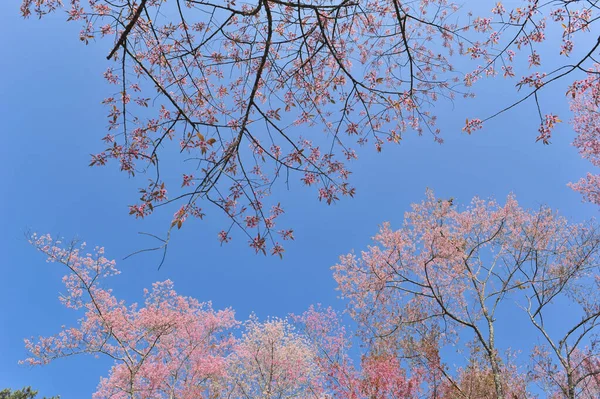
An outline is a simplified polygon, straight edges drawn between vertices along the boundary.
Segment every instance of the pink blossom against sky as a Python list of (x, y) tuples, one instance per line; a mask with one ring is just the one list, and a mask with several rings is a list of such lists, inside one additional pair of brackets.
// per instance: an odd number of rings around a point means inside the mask
[[(480, 82), (477, 101), (437, 104), (440, 123), (444, 125), (444, 145), (439, 145), (429, 137), (407, 136), (399, 146), (388, 146), (379, 154), (369, 149), (359, 151), (359, 161), (351, 167), (356, 196), (331, 206), (320, 203), (312, 191), (295, 182), (289, 192), (283, 183), (275, 186), (275, 193), (287, 203), (281, 221), (294, 226), (295, 241), (288, 243), (284, 259), (250, 255), (245, 240), (235, 240), (221, 246), (216, 238), (224, 220), (217, 214), (187, 224), (172, 242), (165, 265), (157, 272), (160, 255), (154, 252), (119, 261), (120, 276), (114, 279), (114, 294), (130, 302), (143, 302), (143, 288), (168, 279), (174, 281), (180, 294), (211, 302), (216, 310), (232, 307), (241, 321), (253, 312), (263, 321), (267, 316), (284, 317), (290, 312), (301, 313), (315, 302), (341, 310), (346, 306), (338, 297), (330, 267), (338, 262), (339, 255), (364, 249), (385, 220), (398, 229), (410, 204), (422, 200), (427, 187), (433, 188), (437, 196), (467, 204), (475, 195), (503, 200), (512, 191), (523, 207), (537, 208), (544, 203), (576, 222), (597, 215), (597, 206), (581, 203), (581, 195), (566, 187), (590, 171), (590, 166), (570, 144), (576, 136), (567, 119), (569, 107), (561, 85), (549, 88), (543, 99), (561, 113), (563, 121), (554, 128), (550, 147), (535, 141), (539, 133), (533, 104), (525, 105), (485, 124), (485, 128), (468, 135), (462, 131), (467, 116), (482, 116), (515, 98), (513, 89), (500, 80)], [(42, 21), (21, 19), (16, 3), (0, 2), (0, 37), (4, 37), (0, 68), (0, 114), (3, 120), (0, 153), (0, 180), (3, 185), (0, 206), (1, 275), (0, 280), (0, 387), (34, 386), (43, 395), (60, 395), (64, 399), (89, 398), (112, 362), (87, 356), (60, 361), (39, 369), (16, 364), (26, 356), (22, 338), (55, 333), (55, 326), (74, 324), (75, 317), (55, 299), (64, 289), (60, 281), (63, 271), (45, 264), (42, 256), (31, 249), (24, 235), (29, 229), (69, 238), (80, 237), (93, 246), (100, 244), (107, 248), (107, 257), (120, 259), (137, 250), (157, 245), (151, 237), (138, 235), (138, 231), (162, 232), (172, 215), (163, 214), (151, 220), (132, 220), (125, 204), (133, 204), (138, 197), (135, 183), (115, 168), (88, 168), (90, 153), (97, 153), (106, 127), (105, 110), (100, 103), (107, 93), (104, 58), (108, 49), (103, 45), (83, 46), (78, 39), (78, 26), (64, 23), (64, 14), (49, 15)], [(507, 328), (498, 332), (520, 343), (516, 330)]]

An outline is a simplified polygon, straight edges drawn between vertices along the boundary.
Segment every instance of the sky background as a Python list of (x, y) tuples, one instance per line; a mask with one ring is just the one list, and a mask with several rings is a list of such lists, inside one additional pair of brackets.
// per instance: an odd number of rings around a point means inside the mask
[[(35, 18), (24, 20), (19, 15), (19, 1), (0, 1), (0, 32), (3, 54), (0, 58), (0, 109), (2, 137), (0, 148), (0, 254), (0, 388), (32, 386), (47, 396), (60, 394), (63, 399), (89, 398), (110, 364), (107, 360), (83, 357), (60, 360), (48, 366), (35, 368), (17, 365), (26, 355), (22, 338), (56, 333), (62, 324), (75, 324), (76, 314), (62, 307), (57, 298), (64, 269), (49, 263), (27, 243), (25, 235), (28, 230), (82, 240), (106, 248), (108, 257), (116, 259), (123, 274), (111, 280), (117, 296), (133, 302), (141, 300), (143, 288), (158, 280), (172, 279), (179, 293), (212, 302), (216, 309), (232, 307), (241, 321), (254, 311), (260, 318), (303, 312), (310, 304), (319, 303), (343, 309), (330, 270), (339, 255), (366, 247), (382, 222), (389, 221), (398, 228), (411, 202), (421, 201), (428, 186), (440, 197), (455, 197), (455, 202), (467, 204), (473, 196), (504, 198), (512, 191), (523, 206), (534, 208), (546, 203), (575, 222), (597, 215), (597, 207), (582, 203), (579, 195), (565, 186), (590, 170), (570, 144), (574, 135), (567, 123), (560, 124), (549, 147), (535, 142), (538, 125), (531, 102), (487, 124), (485, 129), (469, 136), (460, 131), (466, 117), (482, 116), (510, 101), (514, 89), (500, 79), (478, 86), (478, 100), (454, 105), (439, 103), (437, 111), (446, 144), (435, 144), (430, 136), (406, 135), (400, 146), (387, 145), (380, 155), (370, 148), (359, 153), (360, 159), (351, 166), (357, 196), (329, 206), (319, 202), (315, 191), (293, 183), (290, 192), (279, 188), (276, 194), (287, 210), (281, 222), (294, 228), (296, 240), (287, 244), (284, 259), (253, 255), (242, 235), (236, 233), (233, 243), (220, 247), (215, 235), (222, 227), (210, 211), (204, 221), (188, 222), (172, 241), (166, 264), (158, 271), (159, 254), (142, 255), (120, 260), (130, 253), (156, 243), (138, 235), (138, 231), (164, 232), (166, 218), (158, 216), (139, 222), (128, 215), (127, 205), (137, 201), (137, 186), (113, 164), (102, 168), (88, 168), (89, 154), (100, 152), (106, 125), (106, 110), (99, 102), (112, 91), (101, 76), (107, 66), (108, 42), (85, 46), (78, 39), (79, 25), (65, 23), (65, 14), (60, 12), (39, 21)], [(558, 86), (546, 92), (542, 100), (568, 120), (564, 89)]]

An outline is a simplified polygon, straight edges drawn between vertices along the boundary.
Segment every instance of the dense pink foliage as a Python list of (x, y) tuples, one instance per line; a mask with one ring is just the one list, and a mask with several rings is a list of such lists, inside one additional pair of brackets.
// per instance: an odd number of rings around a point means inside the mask
[(300, 316), (293, 317), (299, 328), (315, 347), (316, 355), (315, 362), (321, 374), (324, 391), (333, 398), (340, 399), (368, 399), (417, 398), (421, 392), (422, 374), (420, 370), (414, 369), (409, 377), (404, 365), (396, 353), (389, 351), (384, 352), (376, 348), (372, 348), (362, 353), (360, 362), (358, 366), (350, 355), (352, 344), (351, 337), (341, 323), (340, 318), (336, 312), (330, 308), (312, 307)]
[[(221, 242), (229, 242), (233, 226), (246, 232), (249, 244), (256, 252), (283, 255), (283, 241), (293, 238), (293, 229), (276, 227), (283, 209), (277, 200), (268, 200), (274, 181), (282, 175), (287, 183), (294, 174), (303, 185), (315, 187), (319, 199), (329, 204), (344, 196), (353, 196), (356, 190), (350, 185), (348, 163), (357, 157), (355, 147), (370, 142), (379, 152), (386, 142), (399, 143), (407, 131), (426, 132), (442, 143), (433, 105), (440, 100), (474, 96), (471, 87), (480, 79), (499, 75), (516, 83), (521, 97), (499, 110), (491, 110), (488, 117), (464, 114), (468, 134), (482, 128), (485, 121), (531, 98), (539, 110), (538, 140), (548, 144), (559, 117), (549, 110), (542, 112), (538, 97), (547, 85), (578, 73), (594, 73), (590, 64), (599, 43), (588, 40), (598, 12), (594, 1), (557, 1), (521, 0), (512, 8), (499, 2), (480, 15), (471, 15), (449, 0), (378, 1), (328, 0), (293, 2), (282, 0), (255, 0), (250, 2), (179, 0), (67, 0), (68, 19), (82, 24), (80, 39), (86, 43), (106, 37), (110, 64), (104, 76), (115, 92), (104, 101), (109, 110), (109, 134), (104, 138), (106, 149), (92, 158), (91, 165), (103, 165), (114, 159), (126, 173), (149, 172), (154, 176), (142, 190), (139, 202), (130, 206), (130, 213), (140, 219), (167, 204), (176, 203), (170, 230), (181, 227), (190, 217), (203, 218), (207, 202), (221, 209), (230, 221), (217, 236)], [(60, 0), (22, 0), (21, 12), (24, 16), (49, 14), (63, 5)], [(182, 178), (174, 180), (162, 178), (158, 167), (164, 163)], [(181, 158), (161, 155), (170, 149), (180, 152)], [(552, 59), (544, 56), (548, 49), (559, 55)]]
[[(396, 347), (416, 365), (436, 366), (446, 384), (463, 393), (473, 388), (471, 381), (489, 378), (489, 382), (477, 389), (488, 389), (498, 398), (523, 397), (527, 380), (523, 370), (512, 366), (511, 355), (501, 356), (502, 340), (496, 335), (497, 325), (511, 323), (497, 310), (513, 306), (511, 313), (521, 312), (530, 322), (545, 352), (537, 348), (533, 353), (530, 378), (550, 384), (546, 392), (559, 392), (567, 398), (594, 398), (600, 393), (594, 379), (600, 371), (596, 325), (600, 316), (599, 278), (600, 256), (600, 236), (595, 225), (572, 224), (545, 207), (533, 212), (520, 208), (513, 195), (508, 197), (505, 204), (475, 198), (469, 207), (461, 209), (452, 200), (438, 199), (429, 191), (425, 200), (406, 213), (404, 225), (396, 231), (386, 222), (374, 238), (375, 243), (358, 256), (352, 253), (341, 257), (339, 264), (334, 267), (336, 279), (343, 296), (350, 301), (349, 312), (359, 324), (365, 336), (377, 337), (388, 346)], [(456, 376), (446, 372), (448, 365), (438, 361), (437, 344), (455, 350), (467, 347), (465, 338), (470, 336), (477, 358), (469, 360), (477, 366), (469, 366)], [(557, 300), (570, 302), (578, 318), (557, 331), (547, 329), (545, 322), (556, 317), (554, 304)], [(481, 391), (477, 397), (493, 397)]]
[[(96, 398), (334, 398), (338, 399), (455, 398), (529, 398), (533, 384), (539, 386), (550, 398), (593, 399), (600, 395), (600, 358), (597, 325), (600, 315), (600, 236), (596, 224), (572, 224), (546, 207), (531, 212), (520, 207), (513, 195), (504, 204), (476, 198), (463, 210), (451, 200), (438, 199), (429, 191), (425, 200), (406, 213), (404, 225), (396, 231), (385, 223), (366, 252), (342, 256), (333, 270), (341, 292), (349, 302), (349, 311), (359, 328), (357, 337), (342, 324), (341, 318), (332, 308), (312, 307), (303, 314), (280, 319), (236, 321), (232, 310), (214, 311), (208, 303), (177, 295), (170, 281), (154, 284), (143, 305), (127, 305), (102, 286), (106, 277), (118, 274), (114, 262), (105, 258), (101, 247), (89, 254), (81, 247), (63, 245), (47, 236), (33, 236), (32, 243), (52, 261), (65, 265), (69, 271), (64, 280), (67, 292), (60, 297), (65, 306), (84, 313), (77, 327), (65, 328), (55, 336), (25, 341), (32, 356), (25, 362), (36, 365), (79, 354), (103, 354), (114, 360), (114, 365), (97, 389)], [(510, 325), (519, 312), (528, 320), (537, 343), (535, 347), (506, 350), (512, 343), (497, 335), (498, 327)], [(548, 328), (546, 323), (556, 316), (556, 302), (571, 303), (572, 315), (561, 318), (560, 327)], [(445, 356), (454, 351), (453, 364)]]
[[(578, 150), (581, 156), (586, 159), (595, 167), (600, 167), (600, 82), (598, 79), (598, 64), (596, 64), (594, 70), (591, 70), (587, 78), (577, 82), (570, 91), (571, 97), (571, 109), (574, 115), (572, 122), (574, 129), (577, 134), (573, 144)], [(577, 182), (569, 185), (574, 189), (582, 194), (585, 200), (595, 204), (600, 205), (600, 177), (596, 174), (588, 173), (586, 177), (582, 178)]]
[(291, 324), (286, 320), (269, 320), (262, 323), (252, 318), (246, 322), (244, 333), (229, 358), (228, 378), (231, 386), (231, 396), (250, 399), (273, 398), (314, 398), (321, 390), (320, 384), (321, 378), (314, 360), (315, 352), (310, 342), (304, 337), (296, 332)]
[(194, 299), (177, 295), (170, 281), (155, 283), (150, 291), (145, 292), (145, 304), (141, 308), (135, 304), (128, 306), (113, 296), (110, 290), (102, 288), (101, 284), (104, 277), (117, 273), (114, 262), (103, 257), (103, 248), (97, 248), (92, 254), (84, 253), (84, 246), (63, 248), (48, 236), (34, 236), (32, 240), (37, 248), (48, 255), (48, 261), (63, 263), (70, 271), (63, 280), (67, 289), (67, 295), (60, 297), (67, 307), (85, 310), (78, 327), (65, 328), (57, 335), (36, 340), (26, 340), (26, 346), (33, 356), (25, 361), (30, 364), (45, 364), (55, 359), (83, 353), (102, 354), (114, 359), (115, 363), (107, 378), (103, 378), (94, 397), (101, 398), (131, 398), (136, 397), (151, 398), (188, 398), (209, 397), (220, 389), (220, 381), (226, 374), (226, 358), (234, 342), (225, 332), (237, 324), (232, 310), (214, 311), (209, 303), (200, 303)]
[(155, 283), (141, 306), (134, 304), (128, 306), (114, 297), (111, 291), (102, 287), (105, 278), (118, 273), (114, 263), (104, 257), (102, 247), (90, 253), (84, 253), (85, 244), (79, 247), (72, 245), (64, 247), (60, 241), (53, 241), (49, 235), (34, 236), (31, 242), (53, 262), (64, 264), (70, 270), (64, 279), (67, 292), (61, 299), (65, 306), (84, 312), (77, 327), (65, 328), (54, 336), (25, 340), (26, 347), (32, 356), (23, 362), (33, 365), (44, 365), (56, 359), (82, 354), (104, 355), (115, 361), (107, 376), (101, 380), (94, 398), (165, 398), (189, 399), (210, 398), (279, 399), (340, 398), (371, 399), (376, 391), (378, 399), (413, 397), (418, 388), (417, 380), (407, 378), (399, 360), (391, 355), (366, 356), (361, 368), (354, 368), (348, 354), (351, 339), (343, 332), (338, 315), (330, 309), (313, 309), (292, 319), (272, 319), (262, 322), (254, 317), (243, 323), (235, 321), (233, 310), (214, 311), (209, 303), (200, 303), (194, 299), (177, 295), (170, 281)]
[[(566, 79), (576, 137), (573, 144), (593, 166), (600, 166), (600, 90), (597, 54), (600, 41), (591, 31), (599, 16), (596, 1), (520, 0), (515, 7), (491, 3), (489, 12), (475, 16), (448, 0), (316, 1), (256, 0), (252, 2), (188, 0), (68, 0), (68, 19), (82, 23), (80, 39), (86, 43), (107, 37), (109, 66), (103, 76), (115, 92), (104, 100), (110, 122), (104, 150), (92, 157), (91, 166), (117, 162), (127, 174), (149, 173), (152, 177), (128, 211), (136, 218), (147, 217), (160, 207), (175, 204), (165, 246), (173, 229), (182, 227), (190, 218), (204, 219), (207, 204), (220, 208), (228, 220), (216, 237), (224, 244), (232, 239), (232, 228), (241, 228), (254, 252), (283, 256), (283, 241), (294, 239), (294, 230), (278, 225), (285, 208), (269, 196), (278, 177), (314, 188), (320, 201), (330, 204), (353, 194), (349, 166), (359, 146), (370, 144), (380, 152), (386, 143), (400, 143), (409, 131), (430, 134), (436, 142), (444, 142), (433, 107), (440, 101), (474, 97), (473, 86), (480, 79), (498, 77), (516, 84), (519, 98), (484, 115), (465, 114), (464, 132), (470, 135), (484, 128), (487, 121), (530, 99), (536, 109), (537, 140), (548, 145), (561, 116), (543, 108), (539, 97), (551, 83)], [(399, 230), (384, 223), (368, 250), (342, 256), (333, 273), (358, 329), (356, 337), (342, 325), (341, 317), (330, 308), (312, 307), (304, 314), (282, 319), (236, 321), (232, 309), (215, 311), (210, 304), (176, 294), (170, 281), (155, 283), (142, 304), (127, 305), (103, 285), (105, 278), (119, 274), (114, 262), (105, 258), (102, 247), (86, 254), (84, 246), (64, 246), (47, 236), (33, 236), (32, 243), (52, 261), (68, 267), (62, 304), (82, 314), (78, 324), (53, 336), (26, 340), (32, 366), (79, 354), (105, 355), (115, 362), (98, 387), (95, 398), (264, 398), (269, 399), (530, 398), (534, 384), (549, 398), (600, 398), (600, 358), (597, 325), (600, 314), (600, 236), (596, 224), (573, 224), (544, 206), (534, 212), (521, 208), (512, 194), (502, 203), (475, 198), (465, 209), (428, 191), (425, 201), (412, 207)], [(528, 323), (537, 343), (531, 350), (513, 350), (497, 330), (514, 322), (505, 315), (519, 312)], [(600, 175), (590, 173), (571, 186), (592, 203), (600, 204)], [(42, 16), (64, 6), (60, 0), (22, 0), (21, 14)], [(549, 329), (548, 320), (556, 319), (557, 302), (570, 304), (574, 312)], [(457, 365), (447, 358), (449, 352), (464, 362)], [(170, 173), (159, 173), (164, 162)]]

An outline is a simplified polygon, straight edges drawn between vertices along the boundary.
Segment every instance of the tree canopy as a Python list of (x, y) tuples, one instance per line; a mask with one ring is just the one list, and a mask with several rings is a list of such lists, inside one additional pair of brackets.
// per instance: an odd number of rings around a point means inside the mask
[[(47, 235), (31, 237), (32, 244), (47, 256), (49, 262), (65, 265), (68, 273), (63, 279), (67, 292), (59, 297), (66, 307), (84, 312), (77, 327), (64, 328), (55, 336), (25, 341), (31, 356), (26, 362), (33, 365), (46, 364), (56, 359), (83, 354), (105, 355), (115, 362), (107, 377), (101, 379), (96, 398), (357, 398), (529, 398), (539, 389), (549, 398), (592, 399), (600, 395), (599, 323), (600, 319), (600, 233), (597, 223), (573, 224), (545, 206), (534, 212), (520, 207), (513, 195), (504, 204), (476, 198), (463, 210), (453, 200), (441, 199), (428, 192), (425, 201), (413, 205), (399, 231), (385, 223), (366, 252), (344, 255), (333, 269), (340, 291), (348, 301), (348, 309), (361, 340), (359, 363), (350, 351), (354, 327), (346, 328), (335, 310), (314, 306), (303, 314), (261, 322), (254, 316), (242, 323), (236, 320), (232, 309), (215, 311), (210, 304), (176, 294), (171, 281), (156, 282), (150, 291), (146, 290), (144, 305), (127, 305), (104, 286), (103, 280), (119, 273), (114, 262), (105, 258), (103, 247), (86, 254), (85, 246), (63, 245)], [(529, 348), (514, 345), (514, 341), (496, 332), (511, 325), (520, 312), (528, 322), (536, 344)], [(557, 301), (570, 303), (570, 316), (556, 314)], [(556, 317), (562, 322), (560, 328), (549, 327)]]
[[(284, 241), (294, 238), (292, 226), (279, 226), (276, 222), (285, 209), (278, 199), (269, 197), (277, 180), (314, 187), (320, 200), (328, 204), (355, 193), (349, 169), (359, 147), (367, 145), (381, 151), (385, 143), (400, 143), (409, 132), (428, 135), (440, 143), (444, 140), (435, 110), (436, 104), (477, 96), (477, 80), (492, 78), (505, 79), (518, 89), (518, 97), (487, 111), (487, 115), (471, 115), (466, 108), (459, 113), (467, 120), (463, 130), (470, 134), (482, 128), (485, 122), (529, 101), (537, 107), (536, 140), (549, 145), (553, 129), (562, 119), (543, 101), (547, 86), (562, 83), (577, 115), (574, 128), (580, 133), (574, 143), (593, 164), (597, 146), (596, 130), (581, 132), (582, 127), (596, 122), (598, 105), (597, 52), (600, 41), (592, 29), (598, 18), (597, 1), (521, 0), (512, 8), (499, 2), (483, 9), (479, 3), (463, 5), (446, 0), (381, 1), (325, 0), (291, 2), (282, 0), (228, 1), (167, 0), (68, 0), (67, 19), (82, 24), (80, 39), (87, 44), (98, 41), (104, 45), (109, 60), (104, 76), (113, 89), (104, 102), (108, 111), (108, 134), (104, 137), (105, 149), (92, 157), (90, 165), (104, 165), (114, 160), (127, 174), (149, 173), (149, 185), (140, 188), (139, 200), (129, 207), (130, 214), (140, 219), (171, 203), (175, 210), (169, 230), (181, 227), (189, 217), (201, 218), (219, 208), (229, 220), (218, 235), (220, 242), (229, 242), (234, 228), (242, 229), (255, 252), (282, 256)], [(63, 6), (60, 0), (23, 0), (21, 10), (24, 17), (49, 14)], [(592, 202), (596, 202), (598, 177), (591, 174), (572, 186)], [(477, 7), (476, 14), (466, 7)], [(169, 236), (163, 238), (165, 248)]]
[[(0, 391), (0, 399), (34, 399), (37, 397), (38, 391), (32, 390), (32, 387), (26, 387), (19, 390), (3, 389), (5, 390)], [(44, 399), (60, 399), (59, 395), (49, 398), (44, 397)]]
[[(277, 187), (311, 186), (319, 201), (329, 205), (356, 194), (351, 175), (364, 146), (380, 152), (388, 145), (404, 143), (409, 135), (425, 136), (443, 145), (445, 134), (438, 107), (455, 104), (463, 135), (477, 135), (493, 119), (506, 117), (515, 107), (531, 106), (531, 140), (547, 146), (563, 117), (555, 93), (572, 109), (573, 147), (593, 167), (600, 167), (600, 37), (595, 33), (600, 7), (597, 0), (517, 0), (508, 4), (471, 2), (463, 6), (448, 0), (224, 0), (22, 0), (21, 15), (42, 17), (66, 7), (67, 20), (81, 24), (80, 41), (105, 46), (106, 67), (108, 128), (101, 148), (91, 157), (90, 166), (116, 164), (127, 176), (148, 176), (128, 214), (143, 219), (165, 208), (173, 209), (165, 235), (151, 234), (165, 253), (173, 233), (189, 221), (219, 214), (225, 221), (215, 238), (223, 244), (242, 234), (255, 253), (283, 256), (285, 241), (295, 239), (294, 227), (279, 224), (286, 209)], [(537, 397), (579, 399), (600, 398), (600, 272), (600, 230), (596, 220), (576, 223), (543, 204), (534, 210), (522, 207), (511, 193), (504, 202), (476, 197), (467, 205), (426, 191), (424, 201), (413, 203), (397, 229), (384, 222), (366, 250), (344, 254), (331, 269), (348, 314), (315, 304), (302, 313), (273, 318), (248, 317), (240, 321), (233, 310), (177, 293), (171, 280), (155, 282), (139, 304), (126, 302), (109, 287), (120, 272), (101, 246), (89, 251), (84, 243), (66, 242), (49, 235), (32, 235), (29, 242), (52, 263), (64, 266), (62, 304), (80, 317), (72, 327), (61, 327), (55, 335), (26, 339), (27, 364), (37, 366), (73, 356), (92, 355), (107, 358), (112, 363), (100, 380), (95, 399), (260, 399), (378, 399), (417, 398), (514, 399)], [(485, 79), (501, 79), (515, 88), (512, 98), (494, 98), (476, 115), (468, 103), (487, 93), (477, 87)], [(568, 185), (587, 201), (600, 206), (600, 176), (591, 171)], [(36, 390), (0, 391), (0, 399), (35, 399)], [(529, 347), (518, 340), (519, 336), (530, 338)], [(518, 319), (522, 330), (512, 333)]]

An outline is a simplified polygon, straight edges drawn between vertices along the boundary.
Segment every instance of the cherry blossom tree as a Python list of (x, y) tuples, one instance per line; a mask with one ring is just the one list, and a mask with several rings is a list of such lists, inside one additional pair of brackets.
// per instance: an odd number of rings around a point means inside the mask
[(84, 317), (80, 319), (78, 327), (64, 328), (57, 335), (26, 341), (26, 346), (32, 356), (24, 361), (29, 364), (46, 364), (55, 359), (81, 354), (94, 354), (107, 356), (115, 361), (108, 377), (102, 379), (94, 397), (101, 398), (183, 398), (216, 397), (221, 391), (227, 366), (226, 357), (234, 342), (226, 331), (237, 325), (232, 310), (214, 311), (209, 303), (200, 303), (194, 299), (177, 295), (170, 281), (155, 283), (151, 291), (146, 291), (145, 305), (140, 308), (135, 304), (128, 306), (114, 297), (111, 292), (100, 285), (103, 279), (118, 273), (114, 262), (105, 258), (103, 248), (97, 248), (91, 253), (85, 253), (85, 244), (78, 247), (71, 245), (64, 247), (60, 241), (53, 241), (50, 236), (32, 236), (32, 243), (47, 256), (47, 261), (64, 264), (70, 272), (63, 279), (67, 291), (60, 298), (65, 307), (84, 311)]
[[(32, 356), (23, 362), (33, 365), (43, 365), (60, 358), (89, 354), (111, 358), (114, 364), (98, 386), (95, 398), (337, 398), (341, 399), (454, 398), (529, 398), (535, 383), (551, 398), (596, 398), (600, 392), (600, 360), (597, 325), (600, 314), (598, 263), (600, 240), (594, 225), (572, 225), (545, 207), (535, 212), (524, 211), (510, 195), (505, 205), (477, 199), (462, 212), (449, 200), (438, 200), (429, 192), (426, 200), (407, 213), (404, 228), (394, 231), (386, 224), (376, 237), (377, 243), (359, 257), (344, 255), (334, 273), (344, 296), (349, 299), (349, 311), (359, 325), (358, 335), (343, 325), (341, 316), (332, 309), (314, 305), (301, 315), (259, 321), (255, 316), (240, 324), (231, 309), (214, 311), (210, 304), (176, 294), (170, 281), (155, 283), (140, 306), (119, 301), (105, 285), (106, 278), (119, 274), (114, 261), (107, 260), (101, 247), (87, 253), (84, 245), (64, 244), (46, 235), (32, 237), (32, 242), (51, 262), (65, 265), (69, 273), (63, 278), (66, 290), (59, 298), (64, 305), (82, 314), (76, 327), (64, 327), (55, 336), (26, 339), (25, 344)], [(517, 307), (538, 337), (535, 347), (506, 350), (505, 337), (496, 335), (498, 326), (515, 318), (515, 308), (506, 314), (507, 307)], [(572, 315), (560, 316), (561, 328), (547, 326), (565, 303), (571, 303)], [(446, 356), (450, 347), (459, 350), (452, 364)], [(464, 356), (464, 364), (455, 361)]]
[(422, 369), (407, 370), (404, 362), (394, 353), (381, 347), (375, 347), (363, 346), (368, 349), (360, 354), (360, 362), (356, 362), (350, 354), (352, 347), (352, 337), (341, 322), (341, 318), (332, 308), (312, 307), (301, 315), (292, 316), (298, 327), (312, 344), (316, 355), (315, 363), (321, 373), (323, 387), (331, 398), (348, 399), (376, 399), (417, 398), (427, 393), (422, 384), (427, 371)]
[(24, 340), (31, 357), (23, 362), (33, 365), (43, 365), (60, 358), (86, 354), (105, 356), (115, 361), (107, 377), (101, 379), (94, 398), (143, 398), (278, 399), (293, 398), (322, 399), (335, 397), (359, 399), (413, 397), (418, 388), (417, 378), (408, 379), (398, 360), (382, 353), (365, 355), (360, 368), (354, 368), (348, 352), (351, 338), (344, 331), (338, 315), (330, 309), (313, 309), (291, 319), (271, 319), (261, 322), (254, 316), (244, 323), (236, 322), (232, 310), (214, 311), (209, 303), (201, 303), (191, 298), (177, 295), (170, 281), (155, 283), (150, 291), (145, 292), (146, 299), (143, 305), (128, 305), (114, 297), (110, 289), (102, 288), (103, 280), (118, 273), (114, 262), (106, 259), (102, 248), (97, 248), (91, 253), (85, 253), (85, 245), (64, 245), (47, 235), (33, 235), (31, 241), (51, 262), (63, 264), (69, 272), (63, 279), (67, 291), (59, 298), (65, 306), (84, 313), (77, 327), (64, 328), (56, 335)]
[(229, 373), (228, 378), (232, 397), (251, 399), (320, 398), (321, 386), (321, 377), (315, 363), (315, 353), (311, 344), (306, 338), (296, 332), (293, 327), (287, 320), (275, 319), (261, 323), (254, 317), (247, 322), (243, 336), (229, 359)]
[[(292, 176), (297, 176), (303, 185), (316, 187), (319, 199), (329, 204), (356, 192), (349, 181), (349, 162), (357, 158), (356, 147), (369, 143), (379, 151), (386, 142), (399, 143), (408, 131), (430, 134), (438, 143), (443, 141), (433, 106), (437, 101), (474, 96), (471, 86), (481, 78), (499, 76), (515, 81), (522, 97), (485, 117), (465, 114), (468, 134), (482, 127), (484, 122), (530, 99), (539, 108), (539, 140), (549, 144), (552, 130), (561, 119), (551, 110), (542, 112), (539, 95), (557, 80), (575, 81), (568, 93), (580, 93), (577, 74), (597, 76), (592, 64), (599, 45), (590, 28), (597, 20), (597, 1), (521, 0), (513, 10), (498, 2), (477, 17), (448, 0), (376, 1), (324, 0), (292, 2), (283, 0), (228, 1), (170, 0), (68, 0), (68, 19), (82, 23), (80, 39), (84, 42), (105, 42), (109, 63), (104, 76), (115, 92), (104, 100), (109, 112), (109, 132), (104, 139), (107, 149), (92, 157), (91, 165), (103, 165), (114, 159), (127, 174), (150, 173), (150, 185), (142, 187), (139, 202), (130, 206), (130, 213), (139, 219), (170, 203), (176, 208), (163, 250), (173, 228), (180, 228), (189, 217), (204, 218), (209, 203), (222, 210), (230, 222), (218, 235), (220, 242), (228, 242), (236, 225), (247, 234), (249, 244), (256, 252), (283, 255), (283, 241), (293, 238), (293, 229), (275, 226), (284, 209), (278, 201), (267, 198), (279, 176), (289, 185)], [(60, 0), (22, 0), (21, 14), (42, 16), (64, 6)], [(168, 174), (180, 173), (178, 182), (160, 173), (162, 164), (168, 165)], [(172, 155), (174, 149), (182, 155), (178, 158)], [(559, 56), (546, 56), (549, 50)]]
[[(574, 115), (572, 121), (573, 127), (577, 135), (573, 143), (578, 150), (582, 158), (586, 159), (595, 167), (600, 166), (600, 142), (599, 138), (600, 120), (600, 82), (597, 75), (599, 68), (599, 64), (596, 64), (585, 79), (578, 81), (571, 92), (571, 109)], [(600, 177), (596, 174), (588, 173), (586, 177), (580, 179), (578, 182), (570, 184), (571, 187), (582, 194), (585, 200), (600, 206)]]
[[(338, 265), (334, 266), (335, 276), (343, 296), (349, 300), (349, 311), (361, 327), (363, 335), (397, 350), (414, 363), (435, 366), (444, 381), (444, 389), (449, 397), (477, 397), (516, 398), (526, 397), (527, 382), (538, 383), (553, 397), (588, 398), (598, 397), (598, 320), (600, 316), (599, 285), (600, 235), (596, 224), (572, 224), (546, 207), (531, 211), (520, 208), (514, 196), (508, 196), (505, 205), (476, 198), (462, 211), (450, 200), (436, 198), (429, 190), (424, 201), (413, 206), (400, 229), (394, 231), (388, 223), (383, 224), (372, 245), (358, 256), (352, 253), (341, 257)], [(496, 334), (499, 325), (512, 323), (519, 310), (541, 344), (530, 350), (531, 362), (515, 359), (516, 353), (501, 354), (511, 345)], [(427, 349), (423, 345), (433, 342), (442, 347), (469, 350), (467, 366), (455, 373), (443, 362), (437, 346)], [(561, 319), (561, 328), (549, 328), (549, 319)], [(570, 305), (570, 317), (559, 314), (566, 304)]]

